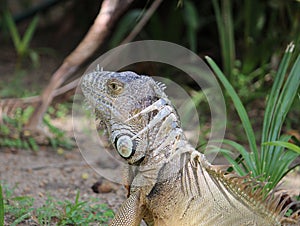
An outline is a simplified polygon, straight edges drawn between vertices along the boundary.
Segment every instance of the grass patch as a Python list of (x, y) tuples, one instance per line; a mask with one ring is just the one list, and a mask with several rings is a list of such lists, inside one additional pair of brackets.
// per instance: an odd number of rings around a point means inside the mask
[[(114, 214), (112, 210), (108, 208), (106, 204), (101, 204), (99, 199), (93, 198), (87, 201), (81, 201), (79, 190), (73, 202), (68, 200), (61, 201), (49, 196), (42, 206), (34, 209), (35, 198), (28, 196), (13, 196), (13, 189), (11, 189), (7, 186), (4, 186), (3, 209), (5, 213), (11, 221), (9, 225), (14, 226), (26, 222), (31, 222), (40, 225), (57, 225), (61, 226), (66, 225), (88, 225), (93, 223), (101, 225), (105, 225), (113, 218)], [(1, 221), (1, 204), (0, 206), (0, 219)], [(4, 221), (4, 213), (3, 215), (3, 223)]]
[(31, 106), (24, 109), (17, 108), (13, 116), (3, 115), (2, 120), (4, 121), (0, 125), (0, 146), (15, 149), (29, 149), (34, 151), (38, 151), (41, 145), (46, 145), (50, 144), (54, 149), (62, 148), (71, 149), (73, 148), (74, 142), (66, 135), (64, 131), (54, 126), (51, 121), (51, 115), (55, 117), (59, 117), (61, 118), (66, 117), (67, 109), (64, 105), (60, 104), (59, 110), (54, 111), (53, 107), (49, 108), (49, 113), (45, 113), (43, 120), (45, 127), (49, 132), (50, 136), (42, 140), (38, 138), (28, 130), (24, 129), (30, 118), (34, 110), (35, 109)]

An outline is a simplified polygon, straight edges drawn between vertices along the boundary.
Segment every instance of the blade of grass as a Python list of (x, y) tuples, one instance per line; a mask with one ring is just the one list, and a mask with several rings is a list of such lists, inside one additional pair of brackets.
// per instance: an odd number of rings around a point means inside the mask
[(278, 103), (280, 103), (278, 107), (278, 114), (274, 115), (276, 116), (274, 120), (276, 121), (273, 128), (271, 128), (271, 132), (273, 136), (271, 136), (270, 141), (274, 141), (280, 133), (281, 128), (283, 123), (297, 93), (300, 83), (300, 55), (298, 55), (298, 57), (292, 68), (292, 69), (283, 87), (279, 98)]
[(117, 26), (114, 32), (114, 34), (111, 38), (109, 42), (109, 44), (111, 47), (112, 48), (114, 47), (122, 41), (126, 36), (133, 28), (135, 26), (141, 15), (143, 15), (143, 10), (137, 9), (133, 10), (131, 10), (122, 17)]
[[(266, 145), (262, 145), (262, 150), (263, 148), (266, 152), (266, 157), (264, 161), (265, 167), (263, 171), (270, 175), (274, 175), (275, 171), (276, 170), (273, 170), (278, 168), (278, 162), (280, 159), (280, 158), (284, 152), (284, 148), (282, 147), (276, 146), (272, 146), (272, 149), (266, 149)], [(280, 137), (280, 141), (287, 142), (290, 140), (291, 136), (287, 135), (283, 135)], [(272, 152), (268, 152), (265, 150), (272, 150)], [(267, 181), (270, 178), (266, 178)], [(269, 177), (272, 178), (274, 177)]]
[(228, 81), (225, 76), (220, 69), (216, 64), (210, 57), (206, 56), (205, 58), (225, 88), (232, 100), (234, 104), (239, 116), (241, 120), (249, 143), (250, 149), (254, 156), (255, 166), (252, 173), (253, 173), (255, 177), (256, 175), (260, 175), (261, 173), (259, 169), (261, 164), (259, 160), (259, 156), (258, 149), (257, 149), (255, 136), (249, 118), (245, 109), (240, 99), (232, 86)]
[(270, 94), (268, 97), (268, 99), (264, 116), (263, 124), (262, 137), (262, 143), (263, 143), (269, 140), (268, 137), (272, 119), (273, 119), (276, 105), (277, 101), (284, 79), (292, 54), (289, 50), (289, 46), (285, 52), (285, 53), (281, 62), (278, 70), (275, 77)]
[(12, 226), (17, 226), (18, 225), (23, 221), (31, 217), (31, 212), (27, 212), (29, 213), (26, 213), (21, 216), (14, 221), (11, 225)]
[(224, 138), (223, 143), (231, 146), (234, 148), (243, 156), (244, 160), (246, 163), (245, 168), (246, 166), (246, 171), (247, 171), (244, 175), (252, 171), (252, 172), (256, 170), (256, 168), (254, 164), (253, 163), (253, 159), (251, 158), (251, 154), (241, 145), (234, 141), (226, 139), (225, 140)]
[(269, 188), (271, 188), (275, 187), (283, 177), (289, 171), (289, 167), (295, 158), (294, 157), (294, 152), (291, 151), (289, 152), (284, 153), (284, 155), (277, 163), (277, 167), (274, 169), (273, 170), (269, 177), (273, 178), (272, 179), (271, 181), (272, 183), (272, 187)]
[[(264, 116), (262, 134), (262, 143), (266, 142), (271, 141), (273, 136), (271, 133), (273, 125), (279, 123), (280, 125), (280, 121), (276, 121), (276, 115), (278, 111), (278, 108), (280, 104), (278, 99), (279, 99), (281, 89), (283, 85), (285, 76), (292, 54), (291, 48), (294, 47), (291, 43), (287, 48), (284, 55), (277, 72), (275, 76), (274, 82), (268, 99)], [(273, 154), (274, 146), (262, 146), (261, 151), (262, 163), (262, 171), (264, 171), (271, 166), (270, 161), (272, 159), (267, 157)], [(275, 134), (278, 136), (280, 134)]]
[(192, 51), (197, 52), (197, 29), (199, 28), (199, 24), (200, 18), (198, 14), (198, 12), (193, 2), (191, 1), (185, 1), (183, 11), (183, 17), (186, 22), (187, 30), (187, 34), (189, 42), (189, 46)]
[(270, 145), (284, 147), (297, 153), (300, 154), (300, 147), (294, 144), (288, 142), (280, 141), (273, 141), (271, 142), (265, 142), (261, 145)]
[[(293, 66), (291, 71), (284, 84), (279, 97), (277, 101), (277, 106), (275, 110), (274, 118), (271, 124), (269, 137), (267, 141), (268, 142), (276, 141), (279, 138), (282, 126), (289, 111), (295, 97), (297, 93), (300, 83), (300, 54)], [(266, 167), (270, 167), (269, 166), (270, 161), (276, 161), (274, 153), (274, 145), (273, 148), (269, 148), (263, 149), (263, 151), (268, 153), (263, 153), (266, 157)], [(281, 150), (284, 151), (284, 149)]]
[(221, 4), (222, 4), (222, 13), (220, 8), (220, 6), (217, 0), (213, 0), (212, 2), (215, 13), (216, 21), (218, 29), (219, 37), (222, 53), (222, 61), (225, 73), (225, 74), (230, 81), (231, 81), (231, 74), (234, 66), (235, 54), (234, 36), (233, 25), (230, 0), (223, 0)]
[(222, 3), (223, 18), (226, 35), (226, 40), (228, 55), (227, 63), (228, 65), (228, 75), (227, 75), (230, 81), (232, 81), (232, 72), (234, 67), (235, 55), (234, 33), (232, 16), (231, 9), (232, 8), (231, 3), (233, 1), (229, 0), (223, 0)]
[[(236, 142), (231, 140), (225, 139), (221, 140), (214, 140), (214, 142), (219, 142), (228, 145), (232, 147), (236, 150), (237, 150), (240, 155), (242, 155), (243, 159), (246, 163), (246, 165), (243, 165), (246, 171), (244, 175), (252, 171), (255, 171), (255, 165), (253, 164), (253, 160), (251, 156), (251, 152), (250, 154), (243, 146)], [(240, 163), (242, 162), (239, 163), (244, 164), (244, 162)]]
[(223, 153), (223, 155), (232, 166), (235, 171), (236, 172), (240, 175), (247, 175), (247, 174), (242, 168), (235, 160), (235, 159), (230, 156), (230, 155), (226, 153), (226, 148), (225, 150), (221, 148), (222, 149), (218, 149)]
[(0, 183), (0, 225), (4, 225), (4, 203), (3, 198), (2, 187)]
[(210, 152), (221, 152), (223, 156), (224, 156), (234, 169), (239, 175), (245, 175), (247, 174), (242, 168), (236, 160), (236, 159), (232, 157), (233, 153), (232, 151), (227, 149), (221, 148), (211, 145), (210, 146)]
[(20, 44), (20, 50), (21, 54), (24, 54), (27, 50), (28, 52), (30, 42), (32, 39), (34, 32), (36, 29), (38, 23), (39, 17), (36, 15), (30, 23), (24, 35)]
[(21, 40), (19, 32), (18, 33), (16, 25), (11, 15), (8, 11), (5, 11), (3, 17), (4, 15), (4, 20), (5, 20), (7, 25), (12, 39), (15, 47), (17, 50), (18, 52), (18, 47), (20, 46)]
[[(265, 172), (264, 179), (271, 182), (270, 188), (271, 188), (277, 184), (289, 170), (289, 168), (290, 164), (294, 161), (298, 154), (295, 152), (289, 150), (285, 150), (285, 148), (281, 146), (273, 146), (274, 150), (273, 151), (273, 155), (267, 155), (270, 165), (267, 166), (264, 172)], [(283, 142), (287, 142), (290, 140), (291, 136), (287, 135), (282, 135), (279, 141)]]

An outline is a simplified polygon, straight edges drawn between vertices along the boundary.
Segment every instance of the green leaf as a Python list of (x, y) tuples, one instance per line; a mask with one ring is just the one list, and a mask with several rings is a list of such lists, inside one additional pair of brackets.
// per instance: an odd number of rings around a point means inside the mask
[(265, 142), (261, 145), (270, 145), (283, 147), (293, 151), (299, 154), (300, 154), (300, 147), (294, 144), (288, 142), (280, 141), (273, 141), (269, 142)]
[[(287, 69), (291, 58), (294, 47), (291, 43), (288, 47), (282, 60), (274, 81), (274, 84), (267, 104), (265, 116), (264, 121), (262, 137), (262, 143), (278, 140), (280, 135), (282, 126), (293, 102), (298, 90), (300, 82), (300, 54), (298, 57), (292, 68), (290, 74), (286, 77)], [(262, 146), (262, 148), (263, 170), (270, 168), (272, 171), (272, 163), (269, 161), (277, 161), (278, 156), (285, 150), (281, 149), (279, 150), (273, 146)]]
[(26, 30), (25, 34), (24, 35), (20, 44), (20, 48), (21, 54), (25, 54), (29, 50), (29, 46), (30, 42), (32, 39), (34, 32), (36, 29), (38, 23), (39, 17), (36, 15), (31, 22)]
[(235, 171), (236, 172), (240, 175), (245, 175), (247, 174), (237, 162), (233, 157), (228, 154), (227, 155), (228, 150), (220, 148), (219, 151), (220, 149), (220, 151), (224, 156), (230, 164), (231, 164)]
[(277, 104), (280, 91), (284, 81), (285, 76), (292, 53), (290, 51), (286, 51), (281, 62), (278, 70), (275, 77), (270, 94), (269, 94), (263, 121), (262, 139), (262, 143), (268, 141), (269, 141), (270, 129), (271, 125), (274, 124), (274, 123), (275, 122), (271, 123), (273, 118), (274, 120), (274, 115), (276, 111), (275, 109)]
[(278, 114), (274, 115), (277, 116), (274, 118), (275, 122), (273, 130), (271, 131), (273, 136), (270, 136), (270, 141), (275, 140), (276, 134), (280, 134), (281, 128), (283, 124), (287, 114), (289, 111), (295, 97), (297, 93), (300, 83), (300, 55), (298, 55), (296, 62), (295, 62), (289, 75), (287, 78), (285, 83), (280, 94), (278, 101)]
[(25, 124), (28, 123), (29, 120), (35, 109), (33, 108), (35, 107), (29, 106), (28, 107), (24, 109), (20, 119), (22, 123), (23, 126)]
[(240, 99), (234, 89), (220, 69), (216, 64), (210, 57), (206, 56), (205, 58), (225, 88), (232, 100), (239, 116), (243, 125), (249, 144), (251, 150), (254, 155), (255, 166), (253, 169), (252, 173), (255, 175), (259, 175), (262, 173), (258, 170), (260, 169), (260, 165), (258, 149), (256, 145), (256, 141), (253, 129), (246, 111)]
[(184, 4), (184, 18), (186, 22), (187, 25), (194, 30), (198, 30), (197, 29), (199, 26), (199, 16), (196, 8), (193, 2), (189, 1), (185, 1)]
[(219, 35), (220, 43), (222, 51), (222, 61), (224, 69), (225, 74), (230, 81), (231, 81), (231, 75), (234, 67), (235, 57), (234, 33), (232, 15), (231, 11), (232, 5), (230, 0), (225, 0), (221, 1), (222, 8), (221, 6), (220, 8), (219, 1), (217, 0), (213, 0), (212, 2), (215, 13), (216, 21)]
[(30, 146), (33, 151), (38, 151), (39, 147), (36, 142), (36, 141), (33, 137), (29, 137), (28, 140)]
[(246, 172), (243, 174), (239, 174), (241, 175), (245, 175), (249, 172), (254, 172), (258, 169), (255, 168), (257, 167), (253, 162), (253, 160), (250, 153), (241, 145), (234, 141), (226, 139), (225, 138), (222, 142), (225, 144), (229, 145), (236, 149), (242, 156), (244, 159), (244, 160), (246, 163), (245, 168), (246, 166)]
[(15, 22), (14, 22), (10, 12), (9, 11), (5, 11), (3, 16), (5, 21), (6, 21), (9, 31), (15, 47), (19, 55), (19, 52), (21, 41), (20, 35), (17, 29)]
[[(282, 59), (274, 80), (270, 94), (267, 101), (266, 108), (264, 116), (262, 134), (262, 143), (273, 140), (277, 140), (279, 135), (278, 130), (275, 134), (274, 129), (272, 133), (272, 128), (282, 124), (281, 120), (277, 121), (275, 119), (278, 112), (278, 107), (280, 103), (278, 103), (280, 94), (283, 84), (286, 72), (292, 55), (291, 51), (286, 51)], [(272, 157), (277, 158), (273, 155), (279, 152), (274, 153), (274, 147), (270, 146), (262, 146), (261, 155), (263, 160), (262, 171), (268, 170), (268, 168), (272, 167), (271, 163)]]
[(29, 50), (29, 56), (32, 62), (34, 67), (37, 68), (38, 68), (39, 64), (39, 56), (37, 52), (33, 50)]
[[(278, 161), (281, 160), (283, 155), (289, 155), (292, 153), (288, 153), (284, 151), (284, 147), (279, 147), (281, 146), (274, 147), (273, 145), (272, 153), (269, 148), (268, 150), (266, 147), (268, 146), (264, 145), (263, 144), (261, 150), (265, 152), (266, 152), (263, 164), (264, 164), (263, 173), (264, 171), (266, 175), (268, 174), (272, 178), (277, 177), (279, 173), (280, 174), (283, 175), (284, 173), (285, 172), (278, 171)], [(280, 137), (280, 141), (287, 142), (290, 140), (291, 136), (287, 135), (283, 135)], [(266, 176), (266, 180), (267, 178), (268, 176)]]
[(31, 216), (31, 212), (28, 212), (24, 214), (15, 220), (11, 225), (12, 226), (17, 226), (18, 225), (23, 221), (30, 218)]
[(187, 27), (187, 34), (190, 47), (191, 50), (195, 52), (197, 51), (197, 31), (199, 27), (199, 21), (200, 21), (198, 13), (196, 8), (193, 2), (189, 1), (185, 1), (184, 3), (183, 14), (183, 18)]
[(131, 10), (123, 16), (118, 24), (116, 29), (110, 41), (110, 46), (113, 47), (114, 47), (120, 43), (130, 31), (131, 31), (138, 21), (144, 10), (138, 9), (134, 10)]

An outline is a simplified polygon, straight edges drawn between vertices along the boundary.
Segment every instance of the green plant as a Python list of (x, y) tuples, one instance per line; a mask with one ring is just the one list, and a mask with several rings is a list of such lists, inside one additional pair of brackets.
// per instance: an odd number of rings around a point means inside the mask
[(264, 145), (277, 146), (286, 148), (295, 151), (293, 152), (298, 152), (296, 153), (300, 154), (300, 147), (292, 143), (283, 141), (273, 141), (269, 142), (266, 142), (262, 144)]
[(73, 143), (71, 139), (66, 136), (65, 132), (58, 128), (53, 125), (52, 125), (50, 116), (47, 114), (45, 114), (43, 120), (44, 123), (49, 130), (52, 135), (53, 133), (53, 137), (48, 137), (48, 139), (52, 147), (56, 149), (59, 147), (63, 147), (69, 149), (70, 149), (73, 147)]
[[(201, 18), (198, 12), (196, 3), (190, 0), (186, 0), (180, 3), (176, 0), (172, 0), (167, 8), (163, 8), (164, 12), (160, 13), (158, 9), (153, 15), (147, 24), (141, 32), (140, 36), (144, 38), (157, 39), (179, 43), (186, 43), (192, 51), (197, 51), (198, 42), (197, 40), (198, 38), (197, 33), (200, 28), (205, 24), (207, 24), (207, 19)], [(134, 27), (141, 18), (144, 13), (145, 13), (145, 9), (134, 9), (129, 11), (122, 17), (115, 30), (112, 38), (110, 41), (110, 46), (114, 47), (119, 44)], [(186, 37), (186, 39), (182, 40), (182, 37)], [(166, 32), (166, 27), (168, 27), (168, 31)], [(183, 32), (186, 35), (182, 35)]]
[(5, 214), (8, 214), (14, 217), (13, 222), (9, 225), (15, 226), (31, 216), (30, 212), (34, 209), (32, 208), (34, 200), (32, 197), (26, 196), (21, 196), (13, 197), (15, 187), (11, 188), (6, 184), (3, 184), (3, 189), (4, 196), (3, 200), (4, 206), (4, 210)]
[(5, 10), (3, 16), (4, 22), (8, 29), (18, 56), (17, 68), (19, 68), (24, 57), (29, 56), (34, 66), (37, 66), (39, 61), (39, 57), (37, 53), (37, 52), (30, 48), (30, 43), (32, 39), (38, 23), (38, 16), (35, 16), (34, 18), (29, 25), (23, 37), (22, 38), (19, 32), (18, 33), (17, 27), (12, 17), (11, 13), (7, 10)]
[(35, 209), (32, 214), (36, 217), (40, 225), (51, 225), (51, 222), (52, 224), (54, 220), (59, 219), (60, 214), (61, 210), (57, 207), (56, 200), (52, 197), (48, 197), (44, 204), (42, 206)]
[(51, 117), (60, 118), (65, 118), (70, 111), (70, 107), (71, 108), (69, 104), (67, 103), (57, 103), (59, 104), (55, 104), (55, 106), (49, 106), (47, 112)]
[(233, 80), (232, 76), (233, 68), (234, 70), (235, 54), (235, 45), (234, 34), (232, 14), (231, 10), (232, 6), (232, 1), (230, 0), (225, 0), (221, 1), (221, 8), (218, 0), (214, 0), (212, 1), (215, 13), (220, 42), (221, 48), (222, 61), (223, 63), (224, 73), (231, 82)]
[(223, 71), (226, 76), (241, 98), (248, 102), (264, 95), (265, 91), (269, 88), (265, 74), (271, 69), (276, 68), (279, 60), (279, 54), (282, 44), (290, 40), (294, 40), (296, 44), (296, 48), (299, 52), (300, 44), (300, 36), (299, 9), (300, 5), (298, 1), (285, 1), (269, 0), (265, 1), (253, 0), (238, 1), (228, 0), (221, 1), (217, 0), (213, 0), (212, 4), (214, 11), (214, 15), (217, 27), (221, 52), (220, 52), (222, 63)]
[(95, 223), (104, 224), (108, 222), (114, 215), (112, 210), (108, 208), (106, 204), (99, 204), (100, 199), (92, 198), (87, 201), (80, 201), (80, 196), (78, 191), (74, 202), (68, 201), (69, 200), (61, 201), (49, 196), (43, 205), (39, 207), (33, 208), (35, 199), (33, 197), (25, 196), (13, 196), (13, 190), (6, 186), (4, 188), (5, 197), (4, 195), (4, 207), (5, 213), (9, 215), (11, 220), (10, 225), (17, 225), (23, 222), (28, 219), (34, 219), (35, 223), (42, 225), (53, 225), (53, 224), (62, 226), (67, 225), (87, 225), (91, 223)]
[(87, 201), (79, 201), (79, 193), (78, 191), (74, 203), (67, 201), (63, 202), (59, 202), (59, 203), (63, 208), (63, 212), (60, 216), (60, 220), (57, 225), (85, 225), (90, 222), (106, 223), (108, 220), (114, 216), (113, 212), (107, 208), (107, 206), (102, 204), (98, 204), (94, 203), (93, 205), (87, 205)]
[(249, 173), (253, 176), (264, 182), (268, 182), (264, 188), (268, 191), (275, 187), (278, 183), (288, 172), (291, 164), (299, 154), (299, 148), (287, 143), (291, 137), (287, 135), (281, 135), (281, 129), (287, 114), (292, 104), (298, 90), (300, 82), (299, 76), (300, 72), (300, 54), (287, 77), (285, 78), (295, 45), (290, 44), (285, 53), (275, 77), (271, 92), (268, 98), (264, 117), (261, 142), (262, 146), (257, 146), (255, 135), (248, 116), (244, 107), (240, 99), (234, 89), (220, 69), (211, 58), (206, 57), (207, 61), (225, 88), (232, 100), (240, 118), (248, 140), (250, 151), (248, 152), (245, 147), (234, 141), (225, 139), (223, 143), (232, 147), (240, 153), (239, 159), (234, 158), (232, 150), (224, 149), (220, 150), (233, 167), (236, 172), (241, 175), (245, 175)]
[(4, 225), (4, 204), (3, 200), (2, 187), (0, 183), (0, 225)]
[(186, 28), (187, 42), (189, 45), (189, 47), (192, 51), (196, 52), (197, 50), (197, 37), (198, 39), (197, 33), (200, 27), (202, 21), (200, 19), (197, 9), (195, 5), (192, 1), (186, 0), (185, 0), (183, 6), (183, 18), (184, 24)]
[[(36, 152), (39, 148), (39, 145), (44, 145), (50, 143), (53, 148), (57, 149), (58, 147), (62, 147), (67, 149), (71, 149), (73, 147), (73, 143), (71, 139), (66, 136), (65, 132), (58, 128), (52, 125), (50, 116), (46, 113), (43, 120), (49, 131), (50, 136), (45, 141), (38, 141), (34, 135), (30, 133), (30, 131), (24, 129), (25, 126), (32, 114), (35, 109), (31, 106), (24, 109), (17, 108), (13, 117), (11, 117), (4, 115), (3, 118), (3, 123), (0, 124), (0, 146), (12, 148), (25, 149), (30, 149)], [(56, 115), (61, 115), (65, 114), (67, 109), (60, 107)]]
[(12, 222), (11, 226), (15, 226), (19, 224), (26, 219), (28, 219), (31, 217), (31, 213), (34, 209), (33, 206), (34, 200), (32, 197), (26, 196), (19, 196), (17, 197), (11, 198), (9, 201), (9, 205), (5, 205), (6, 209), (7, 210), (5, 211), (14, 216), (15, 220)]
[(21, 69), (16, 69), (18, 70), (15, 70), (13, 75), (11, 76), (10, 77), (8, 81), (2, 80), (0, 82), (0, 96), (3, 98), (8, 98), (15, 97), (13, 98), (19, 97), (23, 97), (32, 96), (37, 94), (37, 90), (34, 91), (24, 88), (25, 87), (24, 82), (23, 83), (25, 77), (27, 76), (27, 72), (26, 71)]
[(296, 45), (296, 50), (299, 51), (299, 44), (300, 38), (298, 34), (300, 30), (299, 15), (299, 8), (300, 6), (299, 1), (279, 1), (275, 0), (259, 1), (260, 0), (250, 1), (246, 0), (244, 1), (236, 1), (235, 7), (239, 8), (240, 14), (235, 17), (236, 23), (236, 36), (241, 37), (242, 46), (240, 45), (243, 64), (241, 70), (246, 75), (252, 72), (260, 65), (264, 65), (272, 60), (271, 58), (275, 59), (278, 58), (278, 53), (282, 47), (282, 43), (286, 43), (290, 40), (294, 40)]
[(34, 109), (33, 107), (27, 107), (26, 109), (22, 110), (21, 108), (17, 108), (13, 118), (5, 115), (3, 117), (3, 122), (0, 126), (0, 146), (12, 148), (18, 148), (31, 149), (35, 151), (39, 150), (38, 149), (38, 146), (34, 138), (29, 134), (28, 135), (26, 131), (23, 131), (23, 127), (28, 121)]

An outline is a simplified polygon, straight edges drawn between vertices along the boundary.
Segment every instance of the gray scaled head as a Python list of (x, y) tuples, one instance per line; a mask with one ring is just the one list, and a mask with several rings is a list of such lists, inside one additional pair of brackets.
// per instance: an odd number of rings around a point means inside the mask
[[(166, 96), (163, 91), (164, 87), (159, 83), (155, 82), (151, 77), (139, 75), (131, 71), (121, 72), (96, 71), (83, 75), (81, 86), (83, 93), (90, 105), (95, 109), (95, 113), (106, 126), (112, 143), (113, 143), (121, 156), (126, 159), (132, 158), (135, 151), (131, 149), (138, 149), (141, 145), (142, 139), (138, 138), (132, 141), (128, 140), (145, 127), (149, 121), (148, 115), (139, 117), (133, 120), (127, 120), (144, 109), (152, 104), (160, 98), (165, 98)], [(141, 153), (137, 153), (135, 159), (130, 160), (133, 163), (139, 159), (137, 155), (141, 155)]]

